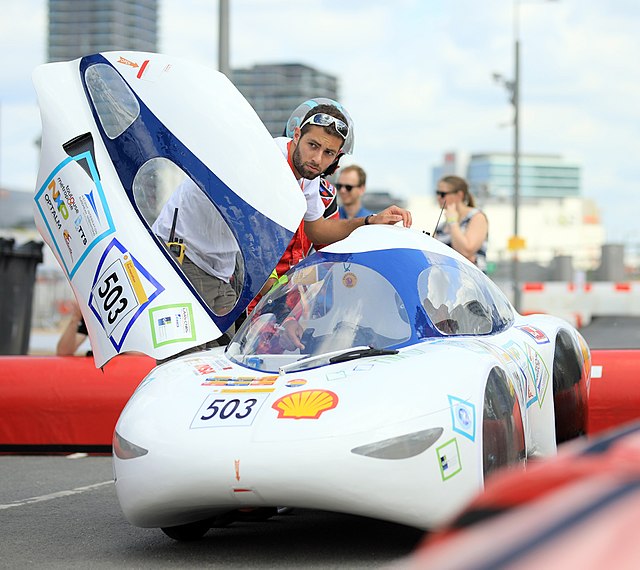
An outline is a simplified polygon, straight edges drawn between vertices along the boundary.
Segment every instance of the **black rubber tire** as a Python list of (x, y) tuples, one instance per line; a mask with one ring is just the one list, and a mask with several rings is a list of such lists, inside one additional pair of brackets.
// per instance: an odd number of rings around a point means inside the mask
[(203, 537), (211, 527), (210, 526), (209, 521), (197, 521), (197, 522), (174, 526), (161, 528), (162, 531), (169, 537), (177, 541), (184, 542), (190, 542), (202, 539)]
[(511, 465), (524, 464), (526, 460), (526, 448), (524, 430), (520, 405), (514, 390), (506, 373), (502, 369), (494, 368), (490, 374), (485, 387), (482, 434), (483, 448), (483, 472), (485, 479), (492, 474), (502, 468)]

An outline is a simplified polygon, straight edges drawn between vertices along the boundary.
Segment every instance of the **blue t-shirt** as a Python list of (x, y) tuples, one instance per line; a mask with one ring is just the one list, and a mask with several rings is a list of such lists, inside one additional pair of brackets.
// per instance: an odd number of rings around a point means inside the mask
[[(354, 217), (358, 218), (361, 217), (365, 217), (369, 215), (373, 214), (373, 212), (363, 207), (361, 207)], [(339, 218), (342, 219), (348, 219), (348, 217), (345, 210), (343, 206), (340, 206), (338, 210), (339, 210)]]

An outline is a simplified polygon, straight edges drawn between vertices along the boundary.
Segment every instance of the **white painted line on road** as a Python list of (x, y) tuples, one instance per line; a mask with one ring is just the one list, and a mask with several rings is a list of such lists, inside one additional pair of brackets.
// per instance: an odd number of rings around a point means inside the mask
[(77, 453), (73, 453), (65, 456), (65, 459), (72, 459), (70, 460), (77, 459), (88, 458), (88, 453), (79, 452)]
[(108, 484), (112, 484), (115, 483), (112, 480), (81, 487), (78, 487), (71, 490), (61, 491), (45, 495), (30, 498), (20, 501), (7, 504), (0, 504), (0, 510), (23, 506), (34, 503), (41, 502), (83, 493), (87, 491), (90, 491)]

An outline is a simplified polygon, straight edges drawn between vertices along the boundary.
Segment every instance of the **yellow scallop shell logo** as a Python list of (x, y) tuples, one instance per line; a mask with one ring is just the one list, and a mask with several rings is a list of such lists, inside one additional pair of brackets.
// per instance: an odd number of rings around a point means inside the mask
[(318, 419), (323, 412), (335, 408), (338, 403), (338, 397), (334, 392), (326, 390), (306, 390), (292, 393), (278, 399), (271, 407), (278, 412), (278, 418), (303, 419)]

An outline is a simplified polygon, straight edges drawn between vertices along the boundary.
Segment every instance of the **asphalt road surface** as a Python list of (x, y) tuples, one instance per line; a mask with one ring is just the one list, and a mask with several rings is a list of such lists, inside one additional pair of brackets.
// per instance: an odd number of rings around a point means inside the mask
[(640, 318), (636, 317), (608, 317), (604, 316), (594, 318), (588, 325), (580, 329), (580, 331), (591, 349), (640, 349)]
[(58, 569), (147, 568), (361, 568), (384, 567), (410, 552), (423, 536), (420, 530), (365, 518), (311, 510), (296, 510), (261, 523), (233, 523), (230, 527), (210, 530), (201, 541), (186, 543), (175, 542), (158, 529), (144, 529), (131, 526), (124, 518), (118, 504), (112, 479), (111, 457), (102, 456), (16, 456), (2, 455), (0, 462), (0, 568), (14, 569), (29, 568)]

